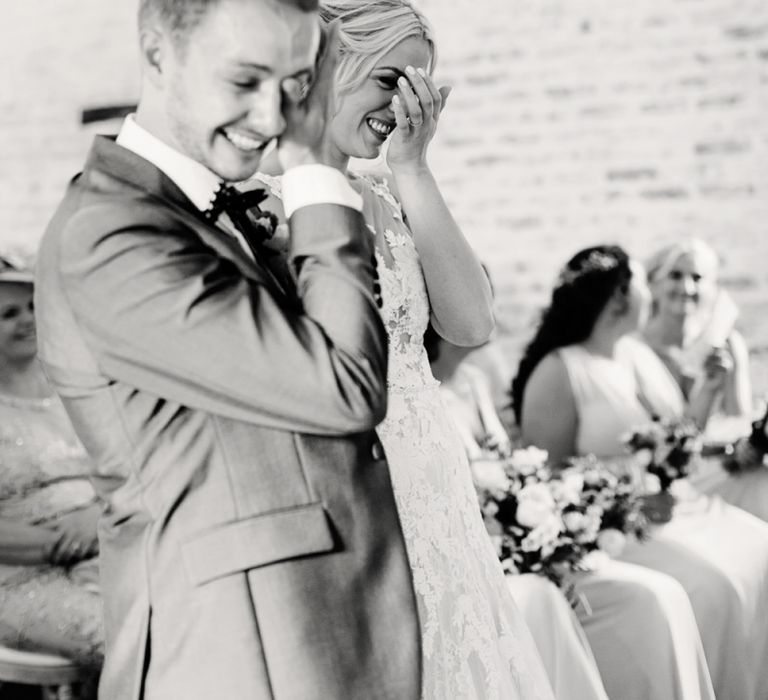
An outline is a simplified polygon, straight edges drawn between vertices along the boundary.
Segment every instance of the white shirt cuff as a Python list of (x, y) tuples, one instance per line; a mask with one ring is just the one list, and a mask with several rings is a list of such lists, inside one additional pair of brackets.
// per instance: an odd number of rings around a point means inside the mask
[(329, 166), (318, 164), (307, 164), (288, 169), (282, 176), (282, 199), (286, 218), (290, 218), (296, 210), (302, 207), (318, 204), (333, 204), (350, 207), (361, 213), (363, 204), (361, 195), (354, 190), (341, 172)]

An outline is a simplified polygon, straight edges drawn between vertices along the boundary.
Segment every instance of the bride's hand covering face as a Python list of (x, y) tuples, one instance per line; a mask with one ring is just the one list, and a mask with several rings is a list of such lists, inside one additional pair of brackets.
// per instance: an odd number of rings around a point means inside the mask
[(426, 164), (426, 154), (428, 145), (435, 133), (438, 120), (451, 89), (445, 86), (438, 89), (432, 79), (422, 67), (416, 68), (410, 65), (405, 68), (405, 75), (398, 79), (399, 94), (392, 97), (392, 106), (397, 126), (393, 134), (387, 153), (387, 161), (390, 168), (394, 171), (405, 168), (422, 169)]

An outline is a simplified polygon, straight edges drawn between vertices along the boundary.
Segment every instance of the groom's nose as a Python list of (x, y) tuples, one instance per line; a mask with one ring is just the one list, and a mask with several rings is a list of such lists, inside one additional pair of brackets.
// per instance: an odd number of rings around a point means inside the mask
[(265, 137), (272, 138), (279, 136), (285, 130), (286, 122), (283, 112), (283, 95), (280, 84), (276, 81), (270, 81), (255, 98), (249, 113), (249, 122), (253, 129)]

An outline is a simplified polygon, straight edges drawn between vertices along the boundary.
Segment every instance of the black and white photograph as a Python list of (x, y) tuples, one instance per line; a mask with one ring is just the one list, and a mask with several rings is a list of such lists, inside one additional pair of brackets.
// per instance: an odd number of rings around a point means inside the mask
[(768, 700), (768, 3), (761, 0), (223, 0), (32, 0), (5, 6), (0, 38), (0, 529), (0, 700)]

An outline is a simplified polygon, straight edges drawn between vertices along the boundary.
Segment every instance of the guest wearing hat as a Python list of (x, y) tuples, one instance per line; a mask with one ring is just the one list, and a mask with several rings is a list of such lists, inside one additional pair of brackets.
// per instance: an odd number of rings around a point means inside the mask
[[(62, 406), (49, 385), (38, 362), (33, 305), (33, 274), (17, 261), (0, 256), (0, 644), (17, 649), (54, 653), (71, 658), (86, 668), (95, 680), (103, 655), (101, 600), (98, 592), (96, 523), (100, 510), (87, 475), (86, 452), (77, 439)], [(81, 697), (87, 697), (90, 691), (82, 688)]]

